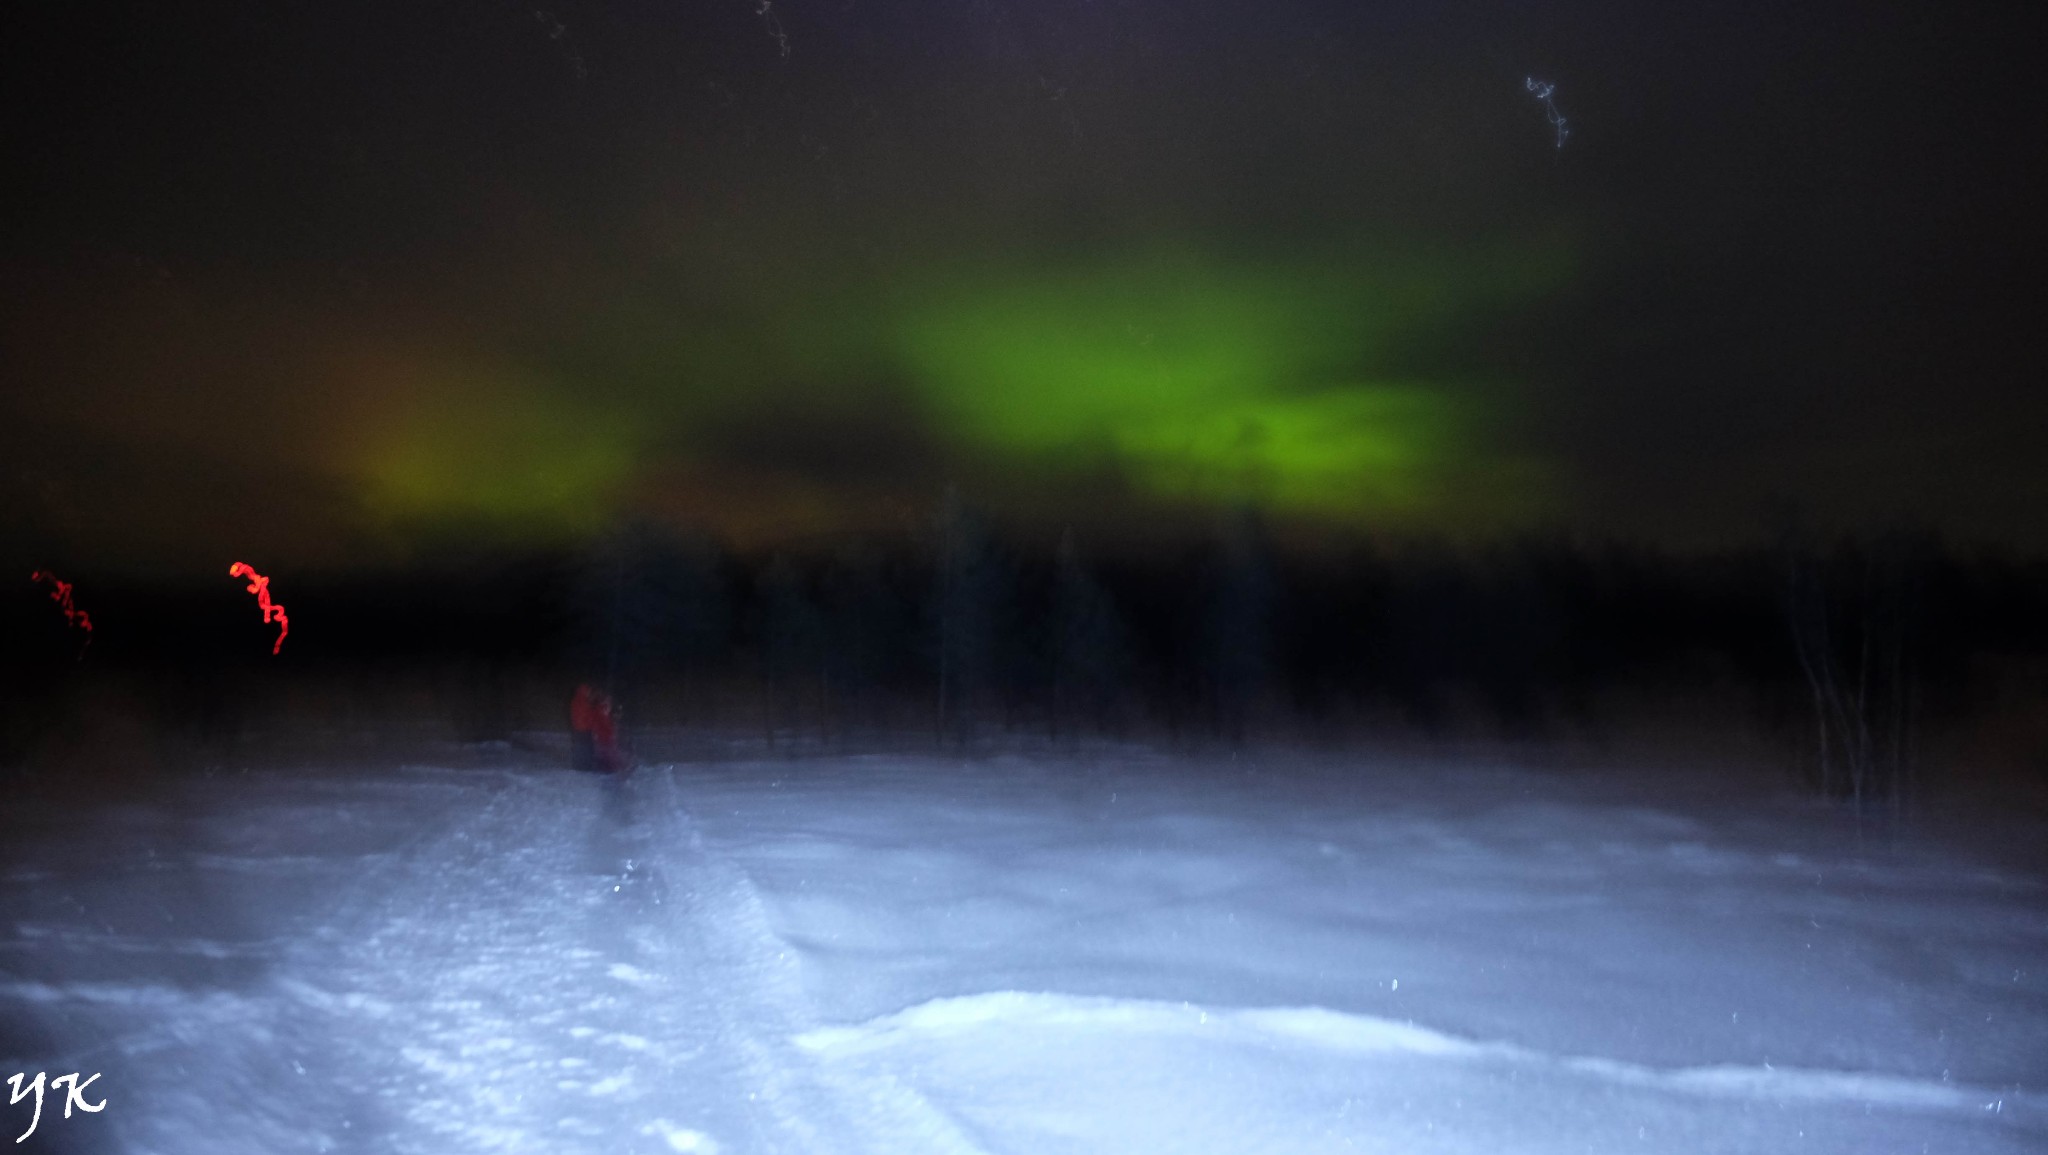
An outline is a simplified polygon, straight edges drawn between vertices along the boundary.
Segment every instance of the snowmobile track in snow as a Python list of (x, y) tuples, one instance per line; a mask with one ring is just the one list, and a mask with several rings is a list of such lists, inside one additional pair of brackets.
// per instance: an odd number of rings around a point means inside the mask
[(375, 1113), (336, 1111), (336, 1125), (311, 1138), (311, 1149), (341, 1149), (385, 1131), (376, 1147), (425, 1155), (469, 1151), (877, 1152), (900, 1150), (905, 1133), (918, 1136), (921, 1150), (968, 1153), (977, 1149), (911, 1090), (836, 1078), (794, 1041), (815, 1025), (805, 1013), (795, 956), (771, 931), (746, 872), (707, 853), (670, 767), (653, 767), (623, 780), (548, 772), (513, 775), (470, 817), (361, 878), (343, 919), (285, 968), (281, 992), (319, 1021), (304, 1041), (324, 1040), (337, 1091), (379, 1104)]

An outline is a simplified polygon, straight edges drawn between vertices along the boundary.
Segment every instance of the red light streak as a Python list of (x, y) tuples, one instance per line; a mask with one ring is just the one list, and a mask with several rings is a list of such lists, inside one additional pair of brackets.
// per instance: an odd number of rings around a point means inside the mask
[(246, 577), (250, 580), (246, 591), (255, 594), (265, 622), (275, 621), (281, 629), (273, 647), (273, 655), (278, 653), (289, 630), (288, 620), (283, 606), (272, 601), (269, 591), (269, 578), (259, 574), (245, 563), (236, 562), (231, 565), (229, 572), (231, 577)]
[(59, 579), (50, 571), (36, 570), (31, 575), (31, 582), (48, 581), (53, 588), (49, 596), (51, 600), (58, 603), (69, 625), (82, 631), (85, 637), (78, 656), (82, 659), (85, 648), (91, 644), (93, 627), (89, 614), (75, 606), (72, 593), (73, 585)]

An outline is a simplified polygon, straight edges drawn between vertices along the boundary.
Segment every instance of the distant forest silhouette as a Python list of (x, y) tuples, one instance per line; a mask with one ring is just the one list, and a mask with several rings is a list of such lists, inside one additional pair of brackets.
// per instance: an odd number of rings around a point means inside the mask
[(418, 722), (475, 742), (552, 728), (578, 681), (608, 687), (633, 727), (744, 735), (789, 748), (918, 742), (959, 750), (1005, 741), (1078, 742), (1107, 738), (1195, 745), (1400, 739), (1538, 741), (1664, 730), (1676, 742), (1742, 732), (1776, 744), (1818, 790), (1864, 805), (1895, 800), (1916, 786), (1930, 738), (1992, 728), (2003, 759), (2048, 773), (2048, 734), (2040, 723), (2048, 668), (2048, 564), (1904, 536), (1823, 542), (1788, 533), (1773, 547), (1702, 554), (1544, 536), (1477, 545), (1408, 540), (1306, 550), (1284, 548), (1252, 512), (1223, 519), (1212, 537), (1175, 551), (1121, 551), (1064, 534), (1055, 543), (1008, 533), (951, 497), (919, 533), (854, 538), (750, 555), (656, 525), (628, 525), (576, 551), (454, 553), (398, 575), (274, 575), (293, 612), (293, 631), (280, 656), (240, 587), (104, 587), (76, 574), (100, 627), (87, 658), (38, 590), (26, 583), (5, 598), (5, 761), (19, 766), (61, 729), (94, 725), (82, 701), (112, 692), (149, 727), (204, 749), (283, 725), (327, 730)]

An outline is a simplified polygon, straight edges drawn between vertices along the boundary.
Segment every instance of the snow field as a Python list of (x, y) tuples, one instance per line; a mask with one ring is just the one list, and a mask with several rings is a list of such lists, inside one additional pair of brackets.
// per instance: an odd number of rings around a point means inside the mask
[(1201, 766), (1121, 752), (1067, 761), (850, 758), (645, 767), (623, 783), (540, 767), (264, 773), (198, 782), (155, 804), (42, 817), (5, 851), (0, 1053), (14, 1067), (102, 1070), (111, 1108), (89, 1120), (44, 1120), (36, 1141), (132, 1151), (651, 1152), (2015, 1152), (2048, 1149), (2048, 1007), (2035, 972), (2048, 944), (2043, 879), (1914, 840), (1872, 848), (1782, 801), (1728, 810), (1507, 767), (1332, 762)]

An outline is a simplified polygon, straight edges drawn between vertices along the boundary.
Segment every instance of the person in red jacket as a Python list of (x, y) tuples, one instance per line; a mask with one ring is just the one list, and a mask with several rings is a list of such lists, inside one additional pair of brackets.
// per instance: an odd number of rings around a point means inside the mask
[(576, 769), (589, 772), (612, 773), (624, 768), (626, 759), (618, 744), (616, 707), (606, 695), (587, 684), (580, 684), (570, 702), (570, 716), (573, 763)]

